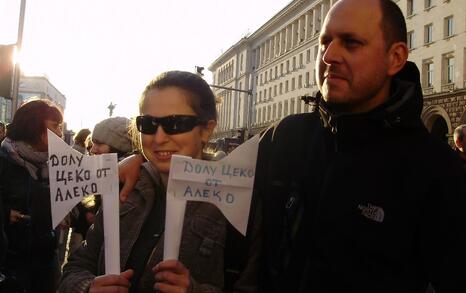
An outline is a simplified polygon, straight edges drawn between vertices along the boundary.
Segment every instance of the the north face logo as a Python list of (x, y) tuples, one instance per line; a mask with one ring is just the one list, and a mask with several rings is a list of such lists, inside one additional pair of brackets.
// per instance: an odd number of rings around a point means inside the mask
[(381, 207), (375, 206), (369, 203), (366, 205), (360, 205), (357, 207), (361, 210), (361, 214), (366, 217), (370, 219), (380, 223), (383, 222), (384, 218), (384, 211)]

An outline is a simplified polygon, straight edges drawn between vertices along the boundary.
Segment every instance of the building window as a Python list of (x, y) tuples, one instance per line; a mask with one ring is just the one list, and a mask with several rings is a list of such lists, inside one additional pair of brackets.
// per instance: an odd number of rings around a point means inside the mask
[(434, 65), (432, 59), (428, 59), (423, 61), (422, 76), (423, 74), (423, 86), (428, 88), (433, 87), (434, 79)]
[(319, 49), (318, 45), (317, 44), (314, 48), (314, 61), (318, 60), (317, 59), (317, 57)]
[(309, 87), (310, 79), (310, 73), (308, 72), (306, 72), (305, 77), (305, 87)]
[(259, 91), (259, 102), (263, 101), (262, 100), (262, 91)]
[(433, 1), (431, 0), (424, 0), (424, 7), (425, 9), (430, 8), (432, 7), (433, 3)]
[(444, 19), (444, 36), (445, 38), (453, 36), (453, 16), (449, 16), (445, 18)]
[(292, 60), (292, 70), (295, 70), (296, 68), (296, 57), (294, 56)]
[(297, 114), (301, 113), (301, 101), (299, 97), (296, 98), (297, 110), (296, 112)]
[(300, 53), (299, 58), (299, 67), (302, 68), (303, 66), (303, 55), (304, 54)]
[(429, 24), (424, 26), (424, 42), (425, 44), (429, 44), (432, 43), (433, 39), (433, 24)]
[(283, 94), (283, 83), (280, 83), (279, 86), (279, 93), (280, 95)]
[(414, 47), (414, 31), (411, 31), (407, 33), (407, 43), (408, 49), (413, 49)]
[(273, 71), (271, 67), (269, 77), (270, 81), (274, 80), (273, 79)]
[(302, 75), (299, 75), (298, 78), (298, 89), (302, 88)]
[(276, 118), (276, 111), (277, 109), (276, 104), (273, 104), (273, 107), (272, 120), (275, 120)]
[(240, 72), (244, 71), (243, 70), (243, 54), (241, 54), (240, 57)]
[(283, 63), (281, 63), (280, 66), (280, 75), (283, 76)]
[(291, 83), (291, 91), (295, 90), (295, 78), (292, 78)]
[(455, 70), (454, 65), (454, 57), (451, 55), (446, 55), (442, 58), (444, 59), (444, 75), (445, 75), (444, 79), (444, 83), (445, 83), (449, 84), (454, 82), (454, 74)]
[(288, 100), (284, 101), (284, 107), (283, 111), (284, 109), (284, 114), (282, 115), (287, 116), (288, 114), (288, 101), (286, 101)]
[(278, 78), (278, 66), (275, 66), (275, 78)]
[(311, 51), (309, 48), (306, 53), (306, 62), (309, 63), (311, 62)]
[(407, 16), (409, 16), (413, 15), (414, 11), (414, 0), (407, 0)]
[(269, 87), (269, 99), (272, 99), (272, 87)]
[(264, 89), (264, 101), (267, 100), (267, 89)]
[(294, 114), (295, 112), (295, 100), (292, 98), (290, 101), (290, 114)]
[(289, 60), (287, 60), (286, 63), (286, 72), (289, 73), (290, 69), (289, 70), (290, 64)]
[(280, 119), (282, 115), (282, 105), (281, 101), (278, 105), (278, 119)]
[(289, 90), (289, 82), (287, 79), (285, 82), (285, 92), (286, 94)]
[(273, 95), (274, 97), (277, 96), (277, 85), (274, 85), (274, 94)]
[(262, 111), (260, 107), (258, 110), (257, 120), (256, 118), (256, 123), (261, 123), (261, 116), (262, 112), (261, 114)]

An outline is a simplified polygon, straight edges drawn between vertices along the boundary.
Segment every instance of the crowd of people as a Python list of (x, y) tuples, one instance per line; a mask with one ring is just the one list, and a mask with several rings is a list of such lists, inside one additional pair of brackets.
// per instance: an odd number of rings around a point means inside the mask
[(466, 234), (466, 124), (455, 128), (453, 139), (454, 149), (430, 135), (420, 119), (423, 101), (418, 68), (408, 58), (406, 23), (398, 5), (390, 0), (339, 0), (329, 10), (320, 32), (316, 74), (319, 91), (314, 111), (286, 117), (262, 133), (257, 160), (253, 196), (246, 237), (240, 235), (215, 206), (205, 202), (187, 202), (178, 260), (163, 260), (167, 185), (172, 154), (183, 155), (197, 159), (218, 160), (227, 154), (207, 155), (204, 151), (217, 125), (216, 99), (208, 84), (198, 75), (182, 71), (163, 72), (148, 83), (139, 99), (139, 115), (132, 120), (121, 117), (107, 118), (93, 128), (77, 131), (72, 148), (83, 154), (90, 155), (117, 153), (119, 162), (120, 194), (120, 274), (105, 274), (104, 230), (100, 196), (96, 194), (84, 198), (54, 230), (51, 223), (49, 186), (47, 129), (62, 136), (63, 112), (47, 99), (35, 99), (22, 104), (9, 125), (1, 125), (0, 170), (0, 292), (165, 292), (420, 292), (465, 292)]

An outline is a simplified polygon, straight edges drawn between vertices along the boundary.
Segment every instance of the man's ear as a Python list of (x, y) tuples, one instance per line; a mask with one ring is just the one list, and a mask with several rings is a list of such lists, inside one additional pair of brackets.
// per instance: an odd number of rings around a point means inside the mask
[(460, 138), (458, 136), (457, 138), (454, 142), (457, 149), (464, 150), (464, 146)]
[(214, 120), (209, 120), (205, 126), (201, 129), (201, 138), (202, 142), (204, 145), (207, 144), (217, 124), (218, 123)]
[(409, 51), (405, 42), (395, 42), (390, 48), (388, 54), (389, 54), (388, 67), (388, 72), (387, 72), (389, 76), (393, 76), (397, 73), (403, 68), (407, 61)]

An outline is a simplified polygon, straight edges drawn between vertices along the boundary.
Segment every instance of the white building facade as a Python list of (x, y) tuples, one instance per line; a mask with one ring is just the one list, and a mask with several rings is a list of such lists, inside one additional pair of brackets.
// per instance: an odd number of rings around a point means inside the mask
[(66, 106), (66, 99), (65, 95), (60, 92), (49, 80), (46, 76), (21, 76), (19, 85), (18, 104), (19, 105), (25, 101), (32, 97), (37, 97), (50, 100), (54, 102), (63, 112)]
[[(294, 0), (274, 16), (251, 35), (242, 39), (214, 61), (208, 69), (213, 73), (213, 84), (235, 89), (250, 90), (252, 94), (223, 89), (213, 89), (219, 99), (217, 107), (219, 115), (219, 124), (215, 137), (235, 137), (244, 128), (248, 134), (257, 133), (287, 115), (309, 111), (309, 107), (301, 100), (301, 96), (314, 95), (317, 91), (315, 71), (318, 48), (318, 37), (325, 17), (330, 7), (339, 0)], [(466, 122), (466, 116), (464, 106), (466, 102), (466, 8), (464, 0), (395, 0), (406, 17), (410, 50), (410, 59), (416, 63), (421, 72), (423, 89), (425, 97), (425, 105), (422, 117), (424, 122), (429, 130), (446, 139), (457, 125)]]
[[(18, 93), (18, 107), (25, 101), (32, 97), (37, 97), (51, 100), (64, 112), (66, 105), (66, 97), (50, 82), (46, 76), (22, 76), (20, 77), (20, 81)], [(0, 121), (8, 122), (9, 123), (12, 119), (11, 114), (11, 110), (12, 104), (10, 99), (0, 98)]]
[(402, 10), (406, 18), (408, 35), (408, 45), (410, 49), (410, 60), (416, 63), (421, 73), (421, 80), (424, 96), (424, 106), (422, 118), (429, 131), (444, 139), (451, 138), (454, 128), (460, 124), (466, 123), (466, 6), (466, 0), (397, 0), (396, 2)]

